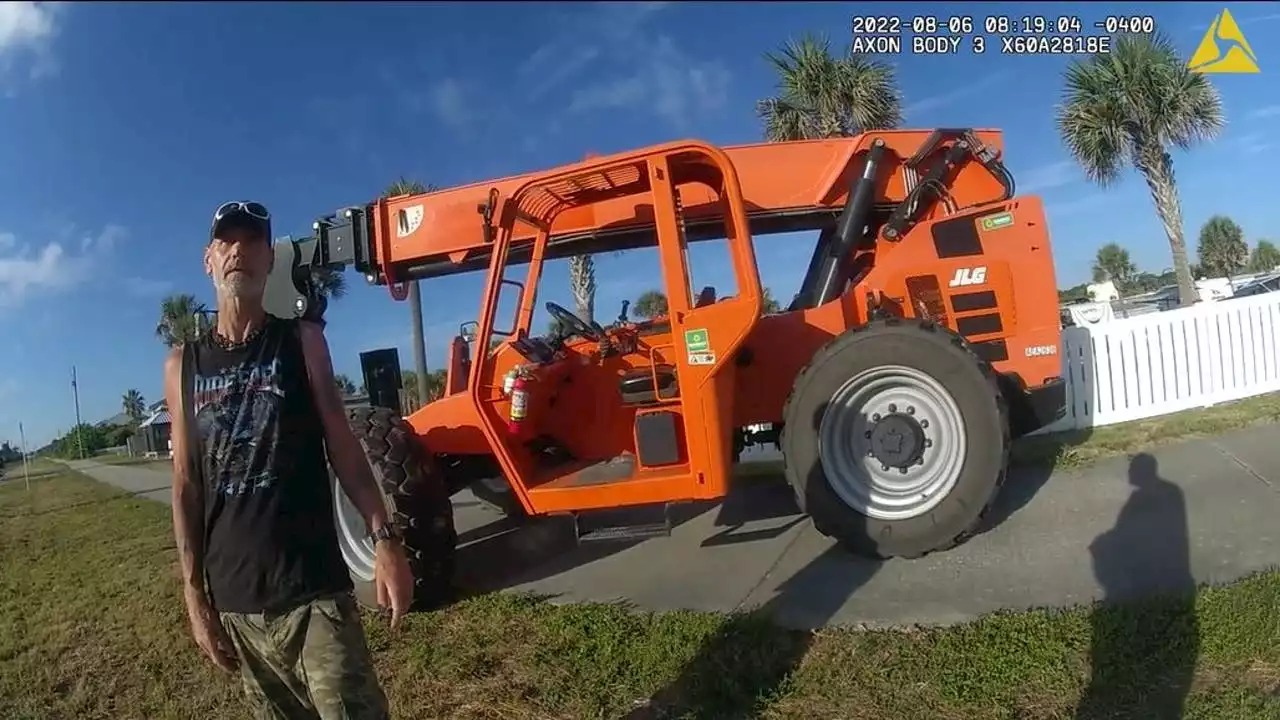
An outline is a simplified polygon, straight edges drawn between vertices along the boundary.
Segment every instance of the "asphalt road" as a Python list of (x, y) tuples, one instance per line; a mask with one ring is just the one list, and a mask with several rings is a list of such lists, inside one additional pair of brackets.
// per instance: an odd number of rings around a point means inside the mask
[[(467, 492), (455, 497), (457, 524), (462, 537), (459, 574), (464, 583), (479, 590), (515, 589), (549, 596), (552, 602), (626, 601), (647, 609), (736, 610), (766, 605), (781, 624), (812, 629), (826, 625), (897, 626), (907, 624), (947, 624), (969, 620), (995, 610), (1067, 605), (1231, 581), (1280, 563), (1280, 456), (1276, 441), (1280, 426), (1265, 426), (1159, 448), (1134, 463), (1121, 457), (1078, 472), (1014, 471), (992, 521), (993, 527), (958, 548), (914, 561), (871, 562), (847, 555), (797, 514), (785, 486), (754, 481), (721, 504), (692, 510), (669, 536), (624, 544), (591, 544), (573, 549), (571, 531), (563, 521), (551, 519), (513, 530)], [(73, 463), (87, 475), (159, 501), (168, 501), (168, 474), (161, 469)]]

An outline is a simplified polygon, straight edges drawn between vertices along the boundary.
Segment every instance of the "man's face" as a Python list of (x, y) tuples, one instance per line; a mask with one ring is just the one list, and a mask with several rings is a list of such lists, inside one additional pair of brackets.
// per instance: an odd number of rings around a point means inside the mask
[(259, 232), (244, 226), (232, 224), (216, 233), (205, 253), (205, 268), (212, 280), (219, 296), (234, 298), (261, 298), (273, 264), (274, 252), (269, 240)]

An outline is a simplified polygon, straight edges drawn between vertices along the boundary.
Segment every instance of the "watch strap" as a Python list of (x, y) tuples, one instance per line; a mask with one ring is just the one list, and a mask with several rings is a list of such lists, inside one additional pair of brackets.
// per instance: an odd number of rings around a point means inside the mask
[(399, 529), (393, 523), (387, 522), (368, 535), (376, 544), (381, 541), (394, 539), (401, 540), (403, 536)]

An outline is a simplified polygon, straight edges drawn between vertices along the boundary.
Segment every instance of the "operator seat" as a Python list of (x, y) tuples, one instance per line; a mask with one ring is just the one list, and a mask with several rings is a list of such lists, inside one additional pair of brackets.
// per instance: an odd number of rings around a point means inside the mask
[[(660, 399), (669, 399), (678, 395), (678, 383), (675, 367), (668, 364), (658, 364), (654, 366), (643, 366), (634, 368), (625, 372), (620, 376), (619, 387), (624, 406), (641, 406), (655, 404)], [(654, 380), (656, 374), (656, 385)]]

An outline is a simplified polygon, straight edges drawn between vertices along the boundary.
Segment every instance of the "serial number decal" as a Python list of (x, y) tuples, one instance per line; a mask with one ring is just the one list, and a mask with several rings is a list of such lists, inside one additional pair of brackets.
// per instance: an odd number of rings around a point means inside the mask
[(1025, 350), (1026, 357), (1039, 357), (1056, 355), (1058, 351), (1057, 345), (1038, 345), (1036, 346), (1028, 346)]

